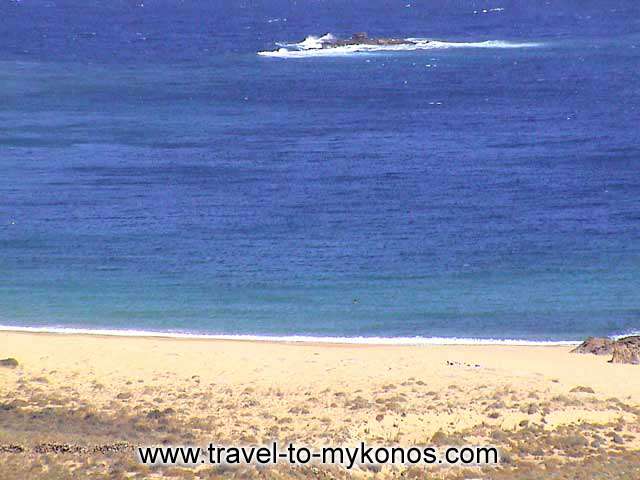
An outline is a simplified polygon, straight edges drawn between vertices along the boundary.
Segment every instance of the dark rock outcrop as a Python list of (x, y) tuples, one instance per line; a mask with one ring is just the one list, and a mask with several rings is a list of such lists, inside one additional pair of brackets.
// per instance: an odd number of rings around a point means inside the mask
[(609, 338), (597, 337), (589, 337), (577, 347), (570, 352), (573, 353), (589, 354), (602, 355), (608, 355), (613, 353), (613, 346), (615, 342)]
[(367, 33), (361, 32), (353, 34), (351, 38), (345, 39), (340, 39), (333, 37), (328, 34), (323, 36), (321, 46), (322, 49), (349, 46), (356, 46), (360, 45), (379, 46), (404, 45), (416, 45), (415, 41), (402, 38), (382, 38), (384, 37), (374, 38), (368, 37)]
[(0, 453), (23, 453), (25, 449), (24, 448), (24, 447), (20, 445), (10, 444), (6, 445), (4, 444), (0, 444)]
[(0, 366), (2, 367), (15, 368), (19, 365), (18, 361), (14, 358), (7, 358), (3, 359), (0, 359)]
[(614, 342), (613, 347), (613, 356), (610, 363), (617, 363), (640, 364), (640, 336), (631, 336), (622, 338)]

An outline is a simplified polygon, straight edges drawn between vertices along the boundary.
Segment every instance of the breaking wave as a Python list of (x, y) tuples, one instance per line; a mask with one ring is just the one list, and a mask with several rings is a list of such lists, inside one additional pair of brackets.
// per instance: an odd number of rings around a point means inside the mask
[(527, 340), (515, 339), (448, 337), (366, 337), (326, 336), (284, 335), (280, 336), (270, 335), (232, 334), (209, 334), (185, 332), (129, 329), (102, 329), (62, 327), (31, 327), (4, 325), (0, 325), (0, 332), (19, 332), (49, 334), (90, 335), (124, 337), (180, 338), (186, 339), (277, 342), (292, 343), (365, 345), (492, 345), (519, 346), (573, 346), (579, 344), (579, 341), (563, 340)]
[(435, 40), (424, 38), (405, 38), (413, 44), (387, 45), (350, 45), (327, 48), (322, 48), (322, 43), (336, 39), (331, 33), (322, 36), (309, 36), (299, 43), (275, 43), (280, 48), (270, 51), (259, 51), (258, 55), (267, 57), (290, 58), (320, 57), (329, 56), (342, 56), (365, 53), (386, 52), (427, 50), (458, 48), (478, 48), (501, 49), (527, 48), (540, 46), (540, 44), (531, 42), (522, 43), (499, 40), (492, 40), (477, 42), (454, 42)]

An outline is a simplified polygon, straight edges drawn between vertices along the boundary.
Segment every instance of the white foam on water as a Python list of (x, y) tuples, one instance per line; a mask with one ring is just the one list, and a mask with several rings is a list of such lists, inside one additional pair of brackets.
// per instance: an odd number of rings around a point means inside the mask
[(288, 336), (256, 335), (200, 334), (196, 333), (165, 331), (151, 331), (131, 329), (100, 329), (57, 327), (40, 327), (0, 326), (0, 331), (15, 332), (86, 335), (130, 337), (149, 337), (195, 339), (277, 342), (282, 343), (304, 343), (374, 345), (495, 345), (522, 346), (569, 346), (581, 343), (575, 341), (535, 341), (512, 339), (486, 339), (455, 337), (451, 338), (443, 337), (335, 337), (292, 335)]
[(261, 56), (283, 58), (298, 58), (344, 56), (367, 53), (386, 52), (395, 52), (460, 48), (505, 49), (512, 49), (538, 47), (541, 43), (525, 42), (512, 42), (501, 40), (492, 40), (477, 42), (453, 42), (427, 39), (423, 38), (407, 38), (406, 40), (414, 43), (393, 45), (349, 45), (327, 48), (322, 48), (323, 41), (332, 40), (336, 38), (330, 33), (321, 37), (309, 36), (299, 43), (276, 43), (281, 48), (271, 51), (262, 51), (257, 54)]
[(640, 331), (633, 330), (626, 333), (617, 335), (613, 335), (609, 337), (613, 340), (619, 340), (619, 339), (631, 336), (640, 336)]
[(494, 8), (478, 10), (474, 10), (474, 14), (484, 13), (484, 14), (488, 13), (497, 12), (501, 12), (505, 10), (504, 8), (500, 7), (496, 8)]

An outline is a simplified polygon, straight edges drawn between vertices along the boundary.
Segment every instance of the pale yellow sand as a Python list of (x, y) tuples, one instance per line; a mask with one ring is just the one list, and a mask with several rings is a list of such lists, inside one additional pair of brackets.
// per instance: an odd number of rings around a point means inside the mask
[[(131, 412), (143, 416), (153, 409), (172, 409), (171, 417), (179, 427), (170, 441), (181, 440), (179, 429), (195, 432), (193, 438), (221, 442), (265, 443), (274, 439), (293, 440), (310, 445), (327, 443), (346, 444), (363, 441), (387, 444), (429, 444), (435, 433), (467, 432), (466, 440), (479, 439), (483, 434), (468, 433), (477, 428), (514, 432), (523, 426), (523, 420), (552, 432), (564, 426), (582, 424), (619, 425), (617, 431), (626, 434), (625, 448), (636, 448), (640, 397), (640, 366), (610, 364), (607, 357), (569, 354), (570, 347), (474, 346), (381, 346), (269, 343), (265, 342), (46, 334), (0, 332), (0, 358), (15, 357), (21, 365), (15, 369), (0, 368), (1, 400), (24, 399), (29, 404), (42, 397), (55, 397), (58, 408), (86, 407), (116, 415)], [(594, 393), (570, 392), (577, 386), (593, 388)]]
[[(182, 383), (192, 385), (192, 376), (199, 376), (200, 383), (241, 390), (248, 388), (263, 392), (271, 390), (285, 396), (302, 397), (309, 392), (316, 397), (320, 408), (328, 407), (338, 391), (352, 397), (355, 392), (370, 402), (376, 391), (402, 391), (407, 396), (405, 404), (423, 403), (420, 414), (404, 421), (405, 431), (413, 436), (428, 435), (452, 421), (459, 426), (472, 424), (480, 419), (474, 409), (467, 409), (470, 399), (460, 394), (460, 403), (451, 407), (456, 414), (430, 410), (422, 391), (446, 392), (450, 389), (481, 392), (506, 387), (522, 392), (538, 391), (553, 394), (566, 394), (575, 386), (591, 386), (599, 399), (614, 397), (640, 404), (640, 366), (609, 364), (606, 357), (569, 354), (570, 347), (547, 347), (478, 345), (474, 346), (381, 346), (267, 343), (268, 342), (46, 334), (2, 332), (0, 336), (0, 356), (18, 358), (24, 373), (38, 376), (53, 371), (47, 378), (51, 390), (73, 384), (81, 395), (96, 400), (111, 400), (114, 390), (135, 391), (140, 387), (127, 388), (126, 381), (176, 388)], [(571, 421), (578, 417), (590, 418), (588, 413), (573, 409), (553, 417), (554, 422)], [(3, 391), (9, 389), (12, 376), (5, 370), (0, 370)], [(278, 408), (278, 395), (261, 399)], [(91, 382), (98, 382), (106, 387), (97, 396)], [(423, 382), (416, 396), (409, 394), (415, 387), (414, 382)], [(401, 384), (411, 382), (412, 388)]]

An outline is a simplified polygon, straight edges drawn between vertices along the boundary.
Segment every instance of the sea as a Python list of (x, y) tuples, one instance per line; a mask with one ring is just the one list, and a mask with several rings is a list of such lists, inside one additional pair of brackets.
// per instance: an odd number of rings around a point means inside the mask
[[(0, 324), (4, 329), (372, 343), (565, 343), (593, 335), (624, 335), (640, 330), (640, 1), (631, 0), (0, 0)], [(325, 38), (349, 38), (354, 32), (411, 40), (403, 45), (319, 47)]]

